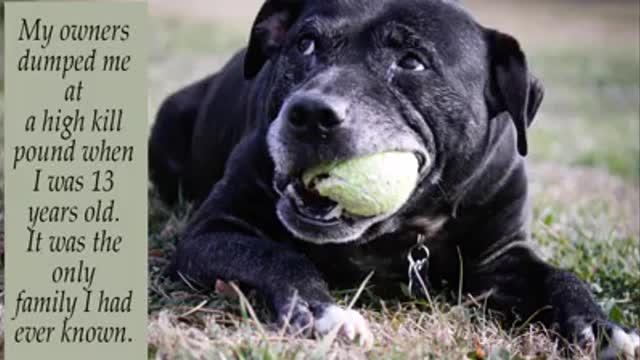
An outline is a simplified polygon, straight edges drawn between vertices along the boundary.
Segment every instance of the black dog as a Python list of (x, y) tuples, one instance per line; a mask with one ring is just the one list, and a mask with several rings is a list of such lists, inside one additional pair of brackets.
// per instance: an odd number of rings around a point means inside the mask
[[(383, 295), (396, 296), (404, 283), (417, 296), (446, 287), (457, 288), (461, 279), (464, 292), (488, 298), (488, 304), (513, 322), (534, 317), (582, 346), (591, 346), (598, 337), (605, 339), (601, 357), (638, 357), (639, 335), (608, 320), (594, 300), (587, 285), (573, 275), (545, 264), (528, 247), (530, 213), (524, 157), (527, 152), (527, 130), (543, 98), (542, 84), (531, 75), (519, 43), (508, 35), (480, 26), (457, 2), (445, 0), (269, 0), (263, 5), (254, 24), (248, 48), (233, 58), (223, 70), (174, 94), (162, 106), (149, 144), (152, 179), (165, 200), (172, 203), (181, 189), (191, 200), (204, 201), (178, 246), (176, 265), (182, 275), (205, 287), (212, 287), (217, 279), (234, 280), (258, 290), (269, 301), (280, 320), (298, 328), (324, 333), (340, 323), (349, 338), (358, 335), (365, 344), (373, 341), (366, 323), (357, 312), (340, 308), (333, 303), (327, 286), (356, 288), (372, 270), (371, 286)], [(301, 172), (317, 164), (391, 150), (412, 151), (421, 165), (419, 181), (409, 201), (398, 212), (370, 218), (335, 211), (337, 205), (300, 185)]]

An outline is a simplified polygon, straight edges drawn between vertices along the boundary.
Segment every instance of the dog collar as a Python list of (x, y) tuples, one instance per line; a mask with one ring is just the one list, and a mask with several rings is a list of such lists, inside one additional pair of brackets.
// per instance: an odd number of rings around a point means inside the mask
[[(425, 245), (426, 239), (425, 234), (419, 234), (415, 245), (408, 251), (407, 259), (409, 264), (408, 269), (408, 289), (410, 294), (419, 294), (421, 290), (426, 295), (428, 289), (425, 281), (426, 277), (426, 270), (428, 270), (428, 263), (430, 256), (429, 248)], [(419, 284), (420, 288), (414, 289), (415, 283)]]

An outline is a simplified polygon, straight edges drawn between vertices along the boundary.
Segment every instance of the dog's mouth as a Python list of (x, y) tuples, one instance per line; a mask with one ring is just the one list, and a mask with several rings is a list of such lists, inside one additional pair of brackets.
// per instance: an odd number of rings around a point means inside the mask
[[(276, 190), (284, 200), (289, 202), (291, 208), (301, 220), (316, 226), (331, 226), (343, 223), (346, 225), (352, 225), (360, 221), (373, 219), (377, 216), (364, 216), (352, 214), (339, 203), (327, 197), (321, 195), (314, 187), (314, 183), (326, 175), (321, 174), (312, 180), (310, 184), (305, 185), (302, 176), (292, 176), (276, 175), (276, 179), (274, 184)], [(419, 164), (419, 172), (422, 173), (429, 164), (428, 157), (424, 154), (415, 154)]]
[(276, 185), (278, 190), (291, 204), (293, 209), (302, 220), (318, 226), (329, 226), (336, 225), (341, 222), (351, 223), (355, 221), (359, 218), (364, 219), (365, 218), (351, 214), (336, 202), (319, 194), (315, 189), (305, 187), (301, 178), (297, 177)]
[[(300, 170), (289, 173), (275, 171), (273, 185), (280, 198), (277, 203), (277, 215), (284, 226), (299, 239), (317, 244), (338, 243), (345, 243), (359, 239), (372, 226), (385, 220), (402, 210), (406, 202), (398, 207), (388, 207), (386, 212), (383, 207), (380, 211), (362, 211), (373, 215), (356, 214), (349, 209), (363, 209), (352, 203), (346, 205), (320, 193), (328, 185), (325, 181), (331, 178), (333, 174), (320, 172), (311, 177)], [(429, 153), (414, 151), (418, 162), (418, 179), (419, 184), (432, 169)], [(416, 185), (410, 191), (415, 191)]]

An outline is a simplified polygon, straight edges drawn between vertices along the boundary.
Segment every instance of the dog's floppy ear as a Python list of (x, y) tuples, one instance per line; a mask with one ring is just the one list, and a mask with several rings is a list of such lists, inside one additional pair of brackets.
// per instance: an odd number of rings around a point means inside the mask
[(519, 153), (525, 157), (528, 151), (527, 138), (527, 129), (532, 123), (544, 96), (544, 90), (540, 81), (530, 73), (527, 64), (526, 58), (517, 40), (510, 36), (494, 30), (487, 30), (488, 53), (490, 61), (490, 82), (487, 95), (491, 119), (505, 111), (509, 113), (517, 131), (517, 144)]
[(269, 58), (280, 49), (288, 31), (300, 14), (306, 0), (266, 0), (259, 12), (252, 27), (249, 43), (245, 57), (244, 68), (244, 74), (246, 79), (251, 79), (255, 77)]

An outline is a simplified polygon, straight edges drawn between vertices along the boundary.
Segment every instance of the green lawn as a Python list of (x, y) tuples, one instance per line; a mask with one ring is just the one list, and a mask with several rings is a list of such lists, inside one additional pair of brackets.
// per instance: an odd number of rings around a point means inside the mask
[(600, 167), (636, 183), (640, 174), (639, 142), (640, 124), (638, 117), (638, 111), (640, 92), (639, 84), (640, 64), (637, 53), (632, 50), (600, 50), (596, 49), (582, 50), (567, 49), (562, 51), (541, 51), (533, 54), (530, 65), (540, 74), (546, 85), (547, 92), (541, 115), (535, 124), (531, 133), (533, 144), (533, 159), (559, 162), (570, 165), (580, 165), (592, 167)]

